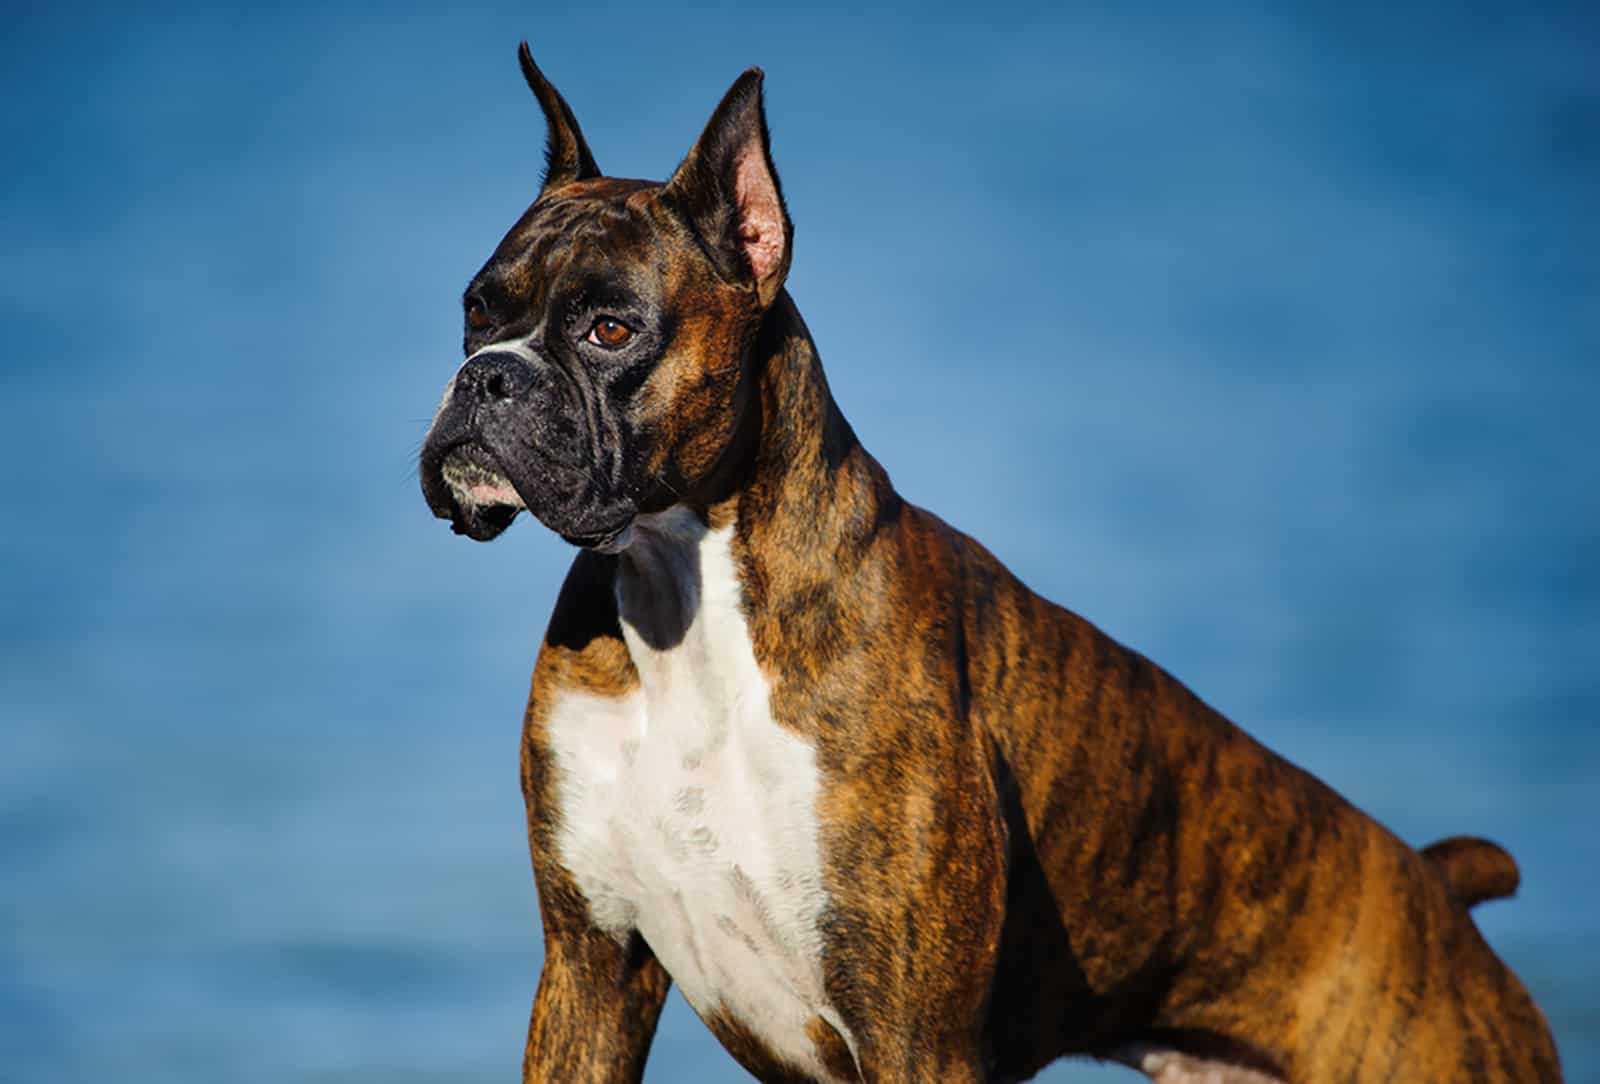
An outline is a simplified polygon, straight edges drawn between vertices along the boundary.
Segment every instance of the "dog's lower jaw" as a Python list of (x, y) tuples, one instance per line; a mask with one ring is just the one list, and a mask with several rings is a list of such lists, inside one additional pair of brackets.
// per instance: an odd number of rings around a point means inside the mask
[(625, 551), (635, 541), (633, 522), (631, 518), (619, 527), (581, 535), (562, 533), (561, 538), (572, 546), (608, 554), (617, 554)]

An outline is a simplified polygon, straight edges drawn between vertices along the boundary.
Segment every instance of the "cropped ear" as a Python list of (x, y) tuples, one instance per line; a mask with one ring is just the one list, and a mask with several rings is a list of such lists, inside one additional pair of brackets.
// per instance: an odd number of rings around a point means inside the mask
[(790, 262), (793, 231), (772, 161), (762, 99), (762, 70), (753, 67), (741, 75), (722, 99), (700, 137), (665, 188), (664, 196), (691, 226), (717, 270), (726, 281), (754, 286), (762, 308), (770, 306), (781, 288)]
[(601, 175), (570, 107), (534, 63), (527, 42), (523, 41), (519, 46), (518, 57), (524, 78), (540, 104), (547, 122), (546, 165), (540, 194), (573, 182)]

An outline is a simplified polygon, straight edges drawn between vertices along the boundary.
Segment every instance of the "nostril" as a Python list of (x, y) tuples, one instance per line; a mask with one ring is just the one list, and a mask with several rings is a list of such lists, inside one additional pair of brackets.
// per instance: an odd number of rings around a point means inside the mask
[(504, 352), (477, 355), (468, 360), (459, 372), (457, 378), (457, 391), (477, 403), (508, 404), (527, 394), (533, 374), (530, 364), (517, 355)]

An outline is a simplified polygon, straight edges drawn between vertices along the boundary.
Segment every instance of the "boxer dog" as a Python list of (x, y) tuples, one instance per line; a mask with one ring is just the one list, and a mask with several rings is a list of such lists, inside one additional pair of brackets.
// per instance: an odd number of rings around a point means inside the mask
[(1027, 589), (978, 543), (900, 498), (834, 403), (809, 332), (784, 287), (793, 234), (770, 153), (758, 68), (740, 76), (666, 184), (602, 177), (571, 110), (522, 47), (520, 65), (548, 123), (547, 173), (540, 193), (465, 290), (465, 360), (448, 385), (421, 454), (421, 484), (431, 511), (474, 540), (493, 539), (524, 509), (578, 548), (534, 668), (522, 739), (522, 781), (546, 947), (525, 1050), (525, 1081), (639, 1081), (670, 981), (743, 1067), (766, 1082), (1016, 1082), (1069, 1053), (1121, 1061), (1162, 1082), (1559, 1081), (1560, 1069), (1548, 1027), (1521, 983), (1484, 942), (1467, 909), (1516, 887), (1516, 865), (1494, 844), (1459, 838), (1416, 852), (1311, 776), (1262, 747), (1151, 662)]

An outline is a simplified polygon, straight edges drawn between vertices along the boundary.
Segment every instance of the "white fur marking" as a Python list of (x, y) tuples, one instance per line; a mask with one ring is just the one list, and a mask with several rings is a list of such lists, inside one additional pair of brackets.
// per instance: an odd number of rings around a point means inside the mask
[(823, 989), (818, 921), (827, 901), (822, 887), (816, 812), (819, 781), (813, 746), (773, 721), (767, 681), (757, 664), (740, 606), (740, 589), (729, 529), (708, 533), (689, 513), (673, 510), (635, 521), (634, 543), (624, 557), (650, 584), (644, 598), (671, 591), (691, 619), (681, 641), (663, 649), (650, 645), (648, 615), (630, 612), (628, 590), (618, 589), (623, 631), (640, 678), (640, 689), (619, 699), (567, 691), (551, 706), (547, 726), (558, 768), (560, 859), (589, 901), (593, 922), (621, 939), (637, 928), (699, 1014), (725, 1014), (759, 1037), (773, 1053), (819, 1081), (832, 1081), (805, 1027), (819, 1015), (852, 1042)]
[(482, 347), (463, 361), (463, 366), (479, 356), (489, 353), (510, 353), (517, 356), (529, 364), (534, 364), (535, 356), (531, 346), (531, 337), (521, 337), (521, 338), (504, 340), (492, 343)]
[(1111, 1058), (1145, 1073), (1156, 1084), (1285, 1084), (1280, 1078), (1230, 1062), (1198, 1057), (1170, 1049), (1137, 1043), (1113, 1052)]

